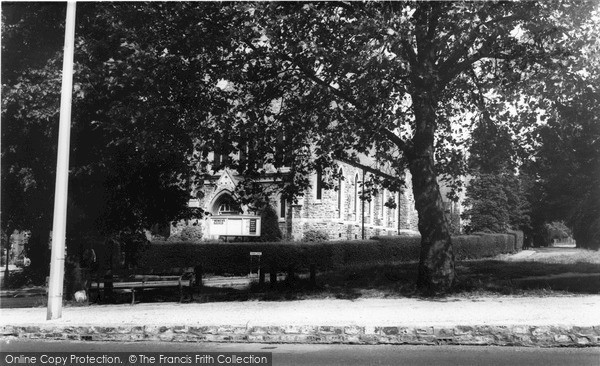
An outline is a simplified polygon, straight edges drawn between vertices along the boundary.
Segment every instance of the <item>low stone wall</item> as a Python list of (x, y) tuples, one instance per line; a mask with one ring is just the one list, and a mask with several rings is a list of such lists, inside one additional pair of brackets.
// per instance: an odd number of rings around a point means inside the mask
[(35, 339), (91, 341), (158, 341), (183, 342), (286, 343), (333, 344), (365, 344), (464, 345), (528, 346), (547, 347), (567, 346), (571, 347), (600, 346), (600, 326), (591, 327), (541, 326), (483, 326), (423, 327), (386, 326), (382, 327), (342, 326), (256, 326), (252, 327), (218, 326), (133, 326), (111, 327), (85, 326), (0, 326), (0, 335), (5, 338), (12, 337)]

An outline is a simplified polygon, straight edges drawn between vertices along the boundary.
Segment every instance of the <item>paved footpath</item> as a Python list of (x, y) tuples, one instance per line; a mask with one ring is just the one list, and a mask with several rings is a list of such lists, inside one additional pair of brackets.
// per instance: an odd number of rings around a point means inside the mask
[(50, 339), (136, 341), (193, 341), (291, 343), (403, 344), (517, 345), (522, 346), (600, 346), (600, 295), (583, 296), (523, 297), (449, 298), (441, 300), (409, 299), (308, 300), (281, 302), (244, 301), (183, 304), (173, 303), (122, 305), (97, 305), (63, 308), (62, 319), (46, 321), (46, 308), (1, 309), (0, 314), (0, 337), (16, 337)]

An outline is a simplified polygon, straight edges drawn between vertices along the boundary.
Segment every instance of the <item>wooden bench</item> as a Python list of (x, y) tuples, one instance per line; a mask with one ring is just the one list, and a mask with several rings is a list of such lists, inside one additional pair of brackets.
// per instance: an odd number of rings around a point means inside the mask
[(193, 297), (193, 289), (195, 278), (193, 268), (186, 268), (184, 269), (174, 269), (157, 272), (153, 270), (146, 271), (138, 269), (131, 271), (119, 271), (106, 274), (97, 274), (91, 278), (89, 285), (88, 292), (97, 292), (99, 299), (101, 293), (105, 294), (107, 288), (112, 287), (112, 290), (118, 290), (132, 293), (131, 304), (135, 304), (135, 295), (136, 291), (142, 292), (145, 289), (168, 288), (178, 288), (180, 297), (179, 302), (183, 301), (183, 289), (188, 288), (191, 300)]

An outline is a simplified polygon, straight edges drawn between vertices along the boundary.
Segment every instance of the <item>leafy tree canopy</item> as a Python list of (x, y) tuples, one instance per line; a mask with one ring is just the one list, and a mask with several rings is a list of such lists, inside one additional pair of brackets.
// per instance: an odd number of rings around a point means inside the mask
[[(567, 57), (576, 57), (588, 39), (569, 39), (570, 32), (585, 20), (594, 3), (539, 2), (231, 3), (85, 3), (79, 4), (74, 94), (72, 176), (73, 203), (93, 217), (100, 227), (139, 226), (180, 213), (185, 201), (184, 194), (190, 183), (200, 184), (210, 171), (209, 152), (231, 153), (243, 152), (244, 159), (225, 159), (225, 164), (240, 170), (249, 179), (241, 185), (248, 196), (258, 189), (257, 178), (271, 171), (282, 182), (285, 197), (293, 199), (310, 184), (309, 174), (319, 167), (335, 182), (335, 159), (357, 160), (359, 154), (370, 155), (379, 168), (394, 178), (381, 183), (397, 190), (407, 167), (411, 174), (422, 239), (422, 249), (418, 286), (425, 292), (446, 291), (454, 281), (453, 257), (449, 233), (435, 176), (465, 171), (462, 157), (463, 115), (486, 114), (486, 119), (509, 126), (511, 131), (527, 130), (536, 116), (530, 101), (539, 101), (539, 92), (528, 83), (543, 70), (562, 64)], [(3, 86), (2, 118), (25, 136), (33, 129), (45, 137), (41, 145), (52, 150), (57, 113), (59, 55), (54, 55), (44, 64), (32, 64), (10, 85)], [(3, 146), (3, 163), (13, 151), (21, 165), (9, 163), (12, 172), (28, 171), (20, 144)], [(14, 27), (16, 33), (32, 28), (31, 22)], [(92, 192), (96, 202), (86, 203)], [(150, 197), (163, 197), (150, 203)]]
[[(562, 101), (558, 103), (556, 113), (548, 119), (548, 123), (537, 130), (540, 145), (535, 152), (534, 159), (526, 167), (527, 173), (531, 175), (535, 185), (531, 195), (536, 209), (534, 213), (538, 229), (543, 233), (544, 224), (557, 220), (564, 220), (572, 230), (578, 246), (596, 249), (600, 248), (600, 129), (599, 112), (600, 94), (597, 88), (577, 95), (570, 101)], [(549, 243), (537, 242), (541, 245)]]

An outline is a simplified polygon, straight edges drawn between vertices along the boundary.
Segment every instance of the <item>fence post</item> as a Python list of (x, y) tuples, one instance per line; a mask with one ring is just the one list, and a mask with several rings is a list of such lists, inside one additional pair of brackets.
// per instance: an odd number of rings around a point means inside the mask
[(271, 262), (270, 267), (270, 286), (273, 287), (276, 285), (277, 281), (277, 266), (275, 262)]
[(286, 280), (288, 282), (294, 282), (295, 278), (295, 269), (293, 264), (289, 264), (288, 266)]
[(195, 285), (197, 287), (199, 294), (203, 285), (202, 279), (203, 275), (203, 270), (202, 265), (197, 265), (194, 267)]

